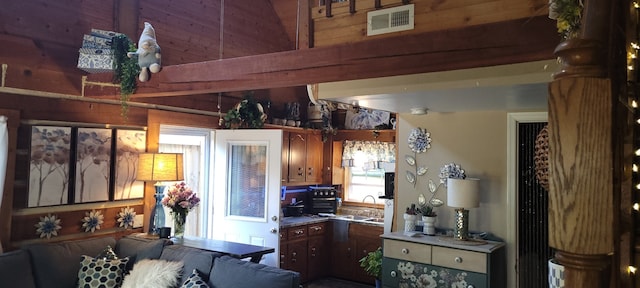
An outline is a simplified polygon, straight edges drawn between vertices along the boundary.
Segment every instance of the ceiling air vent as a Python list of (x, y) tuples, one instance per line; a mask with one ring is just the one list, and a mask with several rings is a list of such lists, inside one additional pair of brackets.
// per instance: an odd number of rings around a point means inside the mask
[(414, 4), (405, 5), (396, 7), (368, 12), (367, 16), (368, 20), (367, 31), (367, 36), (375, 35), (414, 29)]

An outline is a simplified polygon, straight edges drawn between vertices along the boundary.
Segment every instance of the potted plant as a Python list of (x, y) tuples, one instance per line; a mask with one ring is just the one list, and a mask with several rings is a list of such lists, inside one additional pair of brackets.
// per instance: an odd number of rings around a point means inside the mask
[(381, 287), (382, 263), (382, 255), (383, 255), (381, 246), (376, 250), (368, 253), (366, 256), (359, 260), (360, 266), (364, 268), (365, 272), (369, 275), (375, 278), (376, 287), (379, 288)]
[(403, 216), (405, 222), (404, 231), (406, 232), (410, 232), (415, 231), (415, 229), (417, 218), (416, 206), (415, 204), (411, 204), (411, 206), (406, 208), (405, 212)]
[(435, 235), (435, 228), (434, 224), (436, 220), (437, 215), (432, 206), (430, 205), (425, 204), (416, 208), (417, 212), (418, 213), (422, 216), (422, 220), (424, 224), (423, 229), (423, 233), (429, 235)]
[(223, 117), (222, 126), (233, 129), (238, 128), (262, 128), (267, 116), (264, 112), (262, 105), (255, 100), (252, 92), (245, 93), (245, 98), (240, 102)]

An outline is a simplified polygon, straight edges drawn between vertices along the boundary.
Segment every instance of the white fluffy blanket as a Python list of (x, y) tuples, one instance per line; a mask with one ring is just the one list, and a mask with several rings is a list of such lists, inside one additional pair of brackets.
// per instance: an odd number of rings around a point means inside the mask
[(174, 262), (163, 260), (157, 260), (143, 259), (135, 264), (129, 275), (125, 276), (122, 286), (122, 288), (167, 288), (176, 287), (181, 276), (183, 266), (183, 262)]

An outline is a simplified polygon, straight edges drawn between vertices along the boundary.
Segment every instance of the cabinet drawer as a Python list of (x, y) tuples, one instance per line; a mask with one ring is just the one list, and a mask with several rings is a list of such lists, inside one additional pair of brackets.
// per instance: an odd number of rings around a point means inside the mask
[(385, 239), (384, 242), (384, 247), (383, 251), (384, 257), (386, 257), (428, 264), (432, 263), (431, 262), (431, 252), (432, 247), (428, 245), (413, 243), (401, 241)]
[(309, 224), (308, 227), (308, 235), (311, 236), (320, 235), (324, 235), (326, 230), (326, 222), (321, 222), (323, 223), (319, 223)]
[(442, 247), (432, 247), (432, 264), (435, 265), (457, 269), (471, 271), (481, 273), (487, 273), (487, 257), (485, 253), (475, 252)]
[(307, 237), (307, 226), (305, 225), (303, 226), (289, 227), (288, 230), (288, 234), (287, 239), (290, 240), (305, 238)]

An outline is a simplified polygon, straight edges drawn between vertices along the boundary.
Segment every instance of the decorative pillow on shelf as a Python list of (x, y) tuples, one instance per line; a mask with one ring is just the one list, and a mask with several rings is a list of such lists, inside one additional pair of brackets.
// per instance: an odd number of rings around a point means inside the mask
[(129, 260), (128, 258), (109, 260), (90, 257), (91, 256), (81, 255), (81, 266), (78, 275), (78, 287), (83, 288), (104, 288), (119, 287), (123, 280), (123, 277), (126, 265)]
[(201, 277), (196, 269), (193, 269), (192, 273), (182, 285), (181, 288), (210, 288), (207, 284)]
[(177, 262), (162, 260), (143, 259), (137, 262), (133, 267), (129, 275), (125, 277), (121, 287), (126, 288), (170, 288), (178, 286), (183, 266), (183, 262)]

